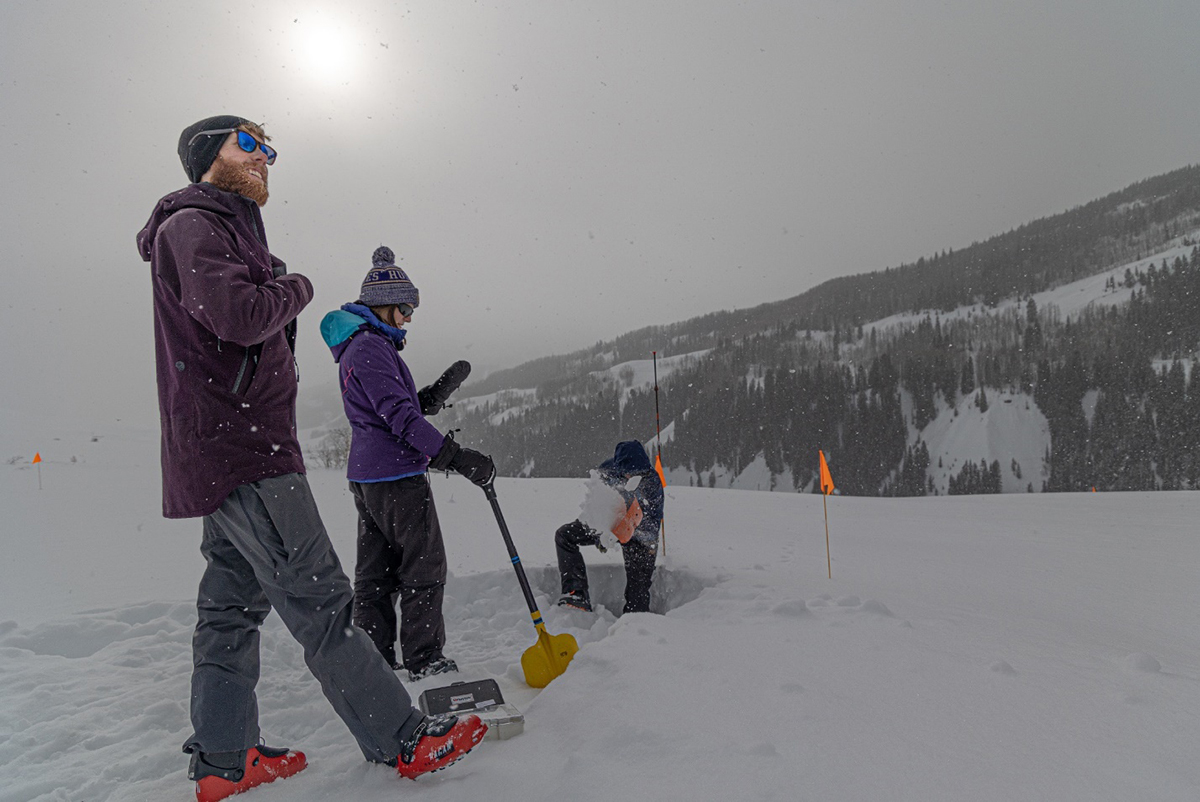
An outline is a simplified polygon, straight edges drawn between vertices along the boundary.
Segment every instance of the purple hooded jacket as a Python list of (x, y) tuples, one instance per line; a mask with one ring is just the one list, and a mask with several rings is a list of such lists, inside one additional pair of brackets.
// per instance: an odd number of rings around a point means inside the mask
[(349, 480), (364, 483), (386, 481), (424, 473), (431, 458), (442, 448), (445, 438), (422, 414), (414, 381), (399, 353), (405, 331), (384, 324), (366, 306), (348, 304), (340, 310), (328, 313), (321, 322), (321, 332), (338, 365), (344, 408), (351, 427), (352, 435), (347, 474)]
[(258, 206), (248, 198), (200, 182), (161, 198), (137, 239), (139, 254), (151, 264), (158, 392), (160, 409), (164, 517), (173, 518), (199, 517), (214, 512), (235, 487), (269, 477), (305, 471), (295, 431), (296, 374), (294, 356), (295, 318), (312, 298), (312, 284), (302, 275), (286, 275), (285, 264), (269, 252)]

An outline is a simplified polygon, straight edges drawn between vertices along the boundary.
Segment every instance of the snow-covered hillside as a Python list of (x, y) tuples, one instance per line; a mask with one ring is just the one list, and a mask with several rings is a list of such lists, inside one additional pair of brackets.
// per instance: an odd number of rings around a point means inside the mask
[(649, 359), (633, 360), (613, 365), (605, 370), (592, 372), (592, 376), (624, 388), (621, 398), (622, 409), (632, 391), (653, 389), (657, 371), (657, 379), (661, 381), (678, 370), (691, 366), (711, 353), (711, 348), (688, 353)]
[(939, 397), (940, 413), (919, 435), (928, 448), (930, 456), (929, 475), (938, 494), (947, 494), (951, 476), (957, 476), (966, 462), (993, 464), (994, 460), (1001, 464), (1002, 492), (1040, 492), (1044, 481), (1050, 477), (1044, 462), (1051, 443), (1049, 424), (1029, 394), (1005, 390), (991, 393), (986, 411), (979, 409), (975, 395), (961, 396), (954, 408), (948, 409)]
[[(1045, 311), (1055, 307), (1064, 320), (1077, 317), (1085, 308), (1122, 305), (1129, 301), (1134, 289), (1124, 286), (1126, 270), (1134, 273), (1145, 272), (1151, 265), (1160, 266), (1165, 259), (1170, 264), (1177, 258), (1188, 258), (1200, 236), (1199, 229), (1176, 238), (1151, 255), (1084, 278), (1031, 296), (1038, 309)], [(1011, 313), (1024, 305), (1025, 298), (1007, 298), (993, 307), (978, 305), (964, 306), (948, 311), (923, 310), (918, 312), (891, 316), (862, 325), (865, 332), (874, 329), (881, 335), (891, 329), (915, 327), (922, 319), (936, 315), (944, 321), (967, 319), (981, 315)], [(1105, 288), (1110, 280), (1116, 281), (1116, 289)]]
[[(1050, 450), (1050, 426), (1033, 398), (1011, 386), (984, 388), (993, 401), (989, 409), (980, 409), (973, 394), (947, 402), (939, 392), (934, 402), (938, 415), (920, 430), (916, 420), (928, 420), (929, 409), (914, 415), (908, 390), (901, 390), (909, 446), (922, 441), (931, 454), (927, 480), (930, 492), (945, 493), (966, 464), (999, 464), (1001, 492), (1040, 492), (1049, 477), (1046, 460)], [(892, 316), (843, 331), (838, 339), (830, 332), (798, 332), (807, 347), (822, 346), (832, 355), (833, 342), (839, 342), (840, 358), (848, 365), (867, 364), (879, 355), (875, 339), (890, 339), (936, 318), (943, 326), (959, 320), (972, 324), (968, 331), (1011, 331), (1012, 322), (1025, 319), (1027, 299), (1013, 297), (989, 308), (978, 304), (947, 311), (926, 311)], [(1041, 314), (1059, 322), (1078, 318), (1085, 310), (1127, 304), (1134, 291), (1126, 281), (1144, 274), (1151, 268), (1189, 256), (1200, 237), (1200, 230), (1188, 230), (1152, 254), (1031, 297)], [(774, 475), (761, 453), (736, 466), (720, 463), (671, 468), (671, 458), (665, 461), (671, 484), (724, 488), (794, 492), (793, 465)], [(653, 388), (653, 361), (645, 359), (619, 363), (589, 374), (588, 389), (560, 399), (569, 404), (582, 404), (595, 393), (598, 382), (619, 393), (622, 408), (632, 392)], [(525, 388), (459, 401), (460, 410), (468, 411), (490, 404), (487, 424), (499, 425), (540, 401), (536, 392)], [(703, 350), (677, 355), (659, 355), (659, 380), (669, 388), (669, 377), (677, 369), (702, 363), (713, 351)], [(747, 386), (761, 388), (768, 365), (745, 366)], [(643, 419), (638, 425), (646, 431), (627, 432), (647, 443), (655, 438)], [(671, 433), (677, 409), (666, 409), (661, 421)], [(1096, 393), (1088, 393), (1084, 410), (1089, 422), (1096, 403)], [(1191, 358), (1184, 354), (1184, 369), (1190, 372)]]
[[(1200, 795), (1194, 744), (1200, 705), (1200, 613), (1193, 602), (1200, 495), (1193, 493), (1023, 495), (912, 499), (828, 498), (833, 579), (828, 578), (821, 497), (671, 487), (666, 505), (666, 547), (655, 586), (654, 613), (617, 617), (623, 574), (619, 555), (586, 552), (600, 607), (596, 615), (554, 608), (553, 531), (579, 511), (583, 479), (500, 480), (498, 495), (552, 632), (571, 632), (583, 646), (568, 671), (540, 693), (523, 685), (518, 660), (534, 635), (497, 528), (481, 492), (460, 478), (433, 478), (453, 572), (447, 591), (448, 649), (467, 679), (494, 676), (526, 717), (525, 732), (505, 742), (487, 741), (461, 765), (411, 784), (365, 763), (304, 667), (302, 655), (274, 615), (265, 624), (260, 702), (265, 740), (305, 749), (312, 766), (295, 778), (251, 792), (251, 800), (557, 800), (894, 799), (906, 800), (1119, 799), (1191, 800)], [(185, 800), (192, 797), (180, 748), (188, 732), (187, 702), (195, 587), (202, 565), (198, 522), (159, 518), (157, 432), (150, 430), (69, 432), (0, 413), (0, 451), (11, 459), (0, 472), (0, 802)], [(318, 469), (310, 474), (326, 524), (347, 567), (353, 562), (354, 512), (342, 475)], [(28, 456), (43, 454), (42, 490)]]

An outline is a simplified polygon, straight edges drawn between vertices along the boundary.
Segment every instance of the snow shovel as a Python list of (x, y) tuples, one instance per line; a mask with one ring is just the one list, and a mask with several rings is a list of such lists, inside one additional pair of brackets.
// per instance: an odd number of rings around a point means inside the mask
[(498, 503), (493, 481), (482, 487), (491, 505), (499, 526), (538, 634), (538, 641), (524, 652), (521, 659), (525, 680), (530, 687), (544, 688), (555, 678), (564, 672), (579, 647), (575, 639), (570, 633), (552, 635), (547, 632), (541, 614), (538, 609), (524, 570)]

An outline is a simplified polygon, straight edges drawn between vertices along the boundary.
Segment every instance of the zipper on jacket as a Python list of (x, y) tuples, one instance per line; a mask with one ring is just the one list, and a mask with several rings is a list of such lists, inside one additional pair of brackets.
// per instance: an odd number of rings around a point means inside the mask
[(252, 229), (255, 236), (259, 243), (265, 246), (266, 244), (258, 223), (258, 218), (256, 214), (255, 202), (248, 198), (244, 198), (246, 203), (252, 225)]
[(248, 363), (250, 355), (250, 349), (246, 347), (243, 360), (231, 391), (236, 394), (238, 391)]

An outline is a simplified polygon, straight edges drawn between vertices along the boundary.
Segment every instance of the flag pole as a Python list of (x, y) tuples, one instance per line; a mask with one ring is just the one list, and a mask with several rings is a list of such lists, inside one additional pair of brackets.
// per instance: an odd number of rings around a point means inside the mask
[(822, 493), (827, 547), (827, 559), (828, 577), (832, 579), (830, 546), (827, 505), (827, 496), (835, 490), (834, 485), (823, 450), (819, 450), (819, 480)]
[(832, 579), (830, 546), (828, 522), (827, 503), (827, 494), (823, 492), (822, 494), (823, 500), (823, 506), (825, 514), (825, 528), (827, 547), (827, 559), (828, 577)]
[[(656, 418), (656, 460), (659, 476), (665, 492), (666, 483), (661, 460), (661, 428), (659, 406), (659, 390), (657, 376), (657, 350), (652, 351)], [(664, 558), (667, 552), (665, 534), (665, 503), (664, 506), (664, 513), (660, 520), (660, 534)]]
[(42, 485), (41, 466), (42, 459), (40, 456), (40, 452), (36, 452), (33, 462), (37, 467), (39, 484), (39, 491), (43, 490), (42, 489)]

